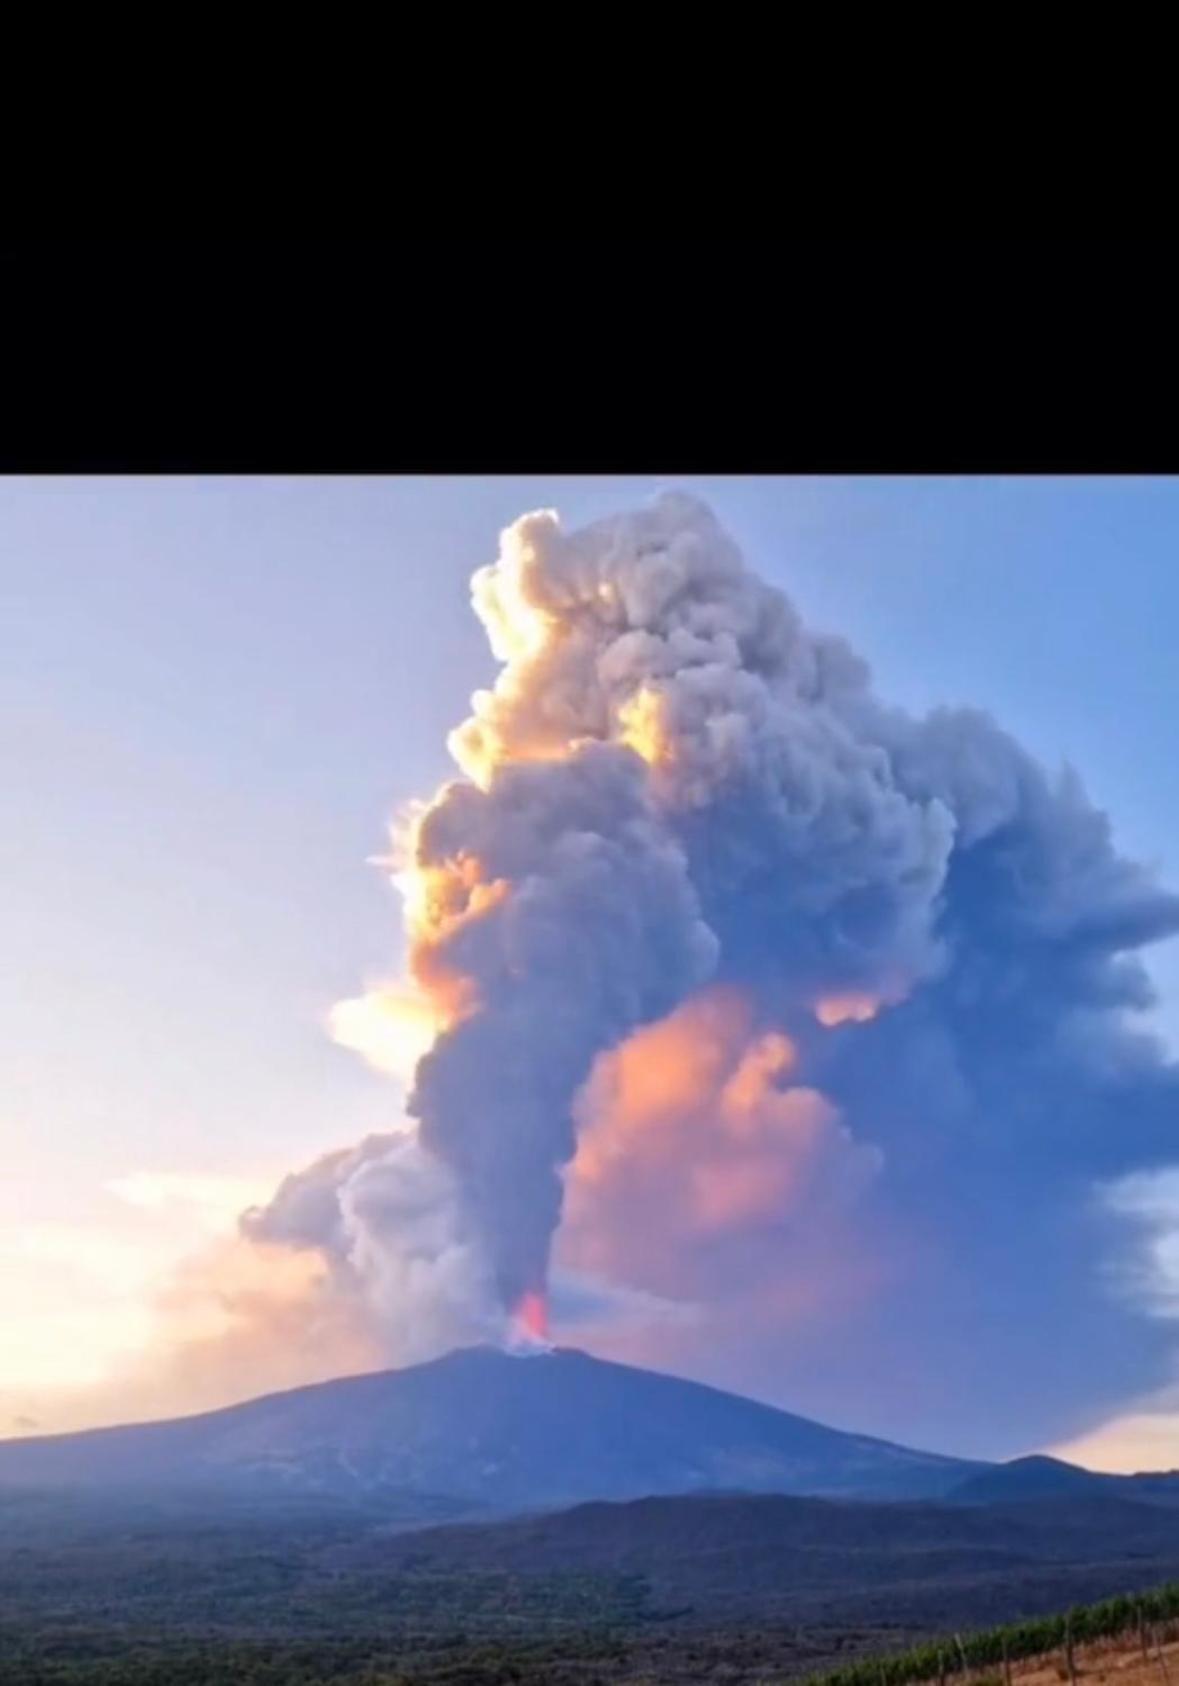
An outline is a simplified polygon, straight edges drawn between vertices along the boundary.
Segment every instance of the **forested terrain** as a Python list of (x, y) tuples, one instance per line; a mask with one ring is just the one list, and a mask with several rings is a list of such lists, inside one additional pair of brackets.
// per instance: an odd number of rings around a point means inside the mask
[(834, 1686), (905, 1686), (929, 1661), (894, 1662), (885, 1677), (878, 1662), (936, 1634), (973, 1632), (1000, 1622), (1048, 1615), (1116, 1593), (1133, 1594), (1179, 1575), (1179, 1511), (1171, 1505), (1086, 1497), (992, 1506), (879, 1505), (734, 1495), (590, 1505), (510, 1522), (400, 1531), (396, 1519), (375, 1508), (310, 1502), (213, 1504), (195, 1498), (87, 1499), (27, 1493), (0, 1499), (0, 1686), (328, 1686), (472, 1686), (484, 1682), (748, 1682), (821, 1674), (872, 1656), (868, 1674), (842, 1673)]

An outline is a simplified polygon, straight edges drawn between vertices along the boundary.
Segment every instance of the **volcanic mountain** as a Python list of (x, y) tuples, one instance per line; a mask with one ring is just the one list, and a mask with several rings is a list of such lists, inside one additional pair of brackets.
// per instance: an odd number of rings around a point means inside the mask
[(566, 1348), (523, 1357), (475, 1346), (420, 1365), (306, 1386), (193, 1417), (0, 1442), (0, 1486), (218, 1488), (359, 1498), (410, 1494), (461, 1501), (474, 1512), (548, 1509), (584, 1501), (719, 1490), (887, 1498), (943, 1496), (984, 1466), (835, 1430), (760, 1403), (671, 1376), (597, 1359)]

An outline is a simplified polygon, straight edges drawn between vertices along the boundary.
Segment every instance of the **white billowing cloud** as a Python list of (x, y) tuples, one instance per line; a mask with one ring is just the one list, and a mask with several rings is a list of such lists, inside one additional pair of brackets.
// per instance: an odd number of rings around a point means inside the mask
[(483, 1339), (502, 1330), (503, 1314), (496, 1306), (482, 1252), (463, 1225), (451, 1169), (425, 1150), (414, 1131), (400, 1130), (366, 1138), (356, 1148), (328, 1154), (283, 1180), (267, 1204), (243, 1213), (241, 1231), (248, 1241), (317, 1253), (327, 1264), (334, 1293), (374, 1320), (384, 1352), (395, 1362), (412, 1362), (466, 1341)]
[(371, 989), (361, 996), (342, 1000), (333, 1006), (328, 1016), (328, 1032), (337, 1044), (358, 1054), (375, 1070), (408, 1084), (421, 1057), (430, 1047), (438, 1032), (438, 1022), (428, 1003), (418, 994), (396, 984), (386, 984)]

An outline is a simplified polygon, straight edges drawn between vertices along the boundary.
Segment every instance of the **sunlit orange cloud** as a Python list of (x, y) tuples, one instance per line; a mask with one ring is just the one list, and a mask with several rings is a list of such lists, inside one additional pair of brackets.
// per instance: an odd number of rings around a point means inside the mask
[[(619, 1319), (608, 1316), (578, 1326), (578, 1341), (605, 1358), (693, 1376), (723, 1386), (769, 1395), (776, 1392), (781, 1403), (792, 1397), (781, 1393), (784, 1355), (795, 1361), (805, 1352), (823, 1353), (855, 1317), (887, 1287), (895, 1275), (892, 1261), (845, 1226), (832, 1226), (776, 1245), (767, 1237), (748, 1239), (741, 1267), (706, 1281), (702, 1273), (694, 1277), (697, 1294), (670, 1302), (682, 1308), (682, 1315)], [(564, 1259), (565, 1247), (558, 1242), (558, 1258)]]
[(448, 737), (448, 748), (456, 763), (472, 781), (486, 790), (497, 768), (507, 761), (556, 760), (570, 753), (574, 740), (567, 721), (546, 715), (542, 701), (552, 690), (545, 677), (545, 668), (568, 636), (569, 624), (540, 601), (534, 536), (535, 522), (517, 522), (501, 535), (499, 564), (479, 569), (472, 579), (472, 599), (476, 613), (485, 626), (494, 655), (504, 664), (492, 690), (478, 690), (471, 699), (471, 716)]
[(865, 1023), (875, 1018), (883, 1003), (879, 997), (863, 992), (847, 992), (821, 998), (814, 1006), (815, 1016), (824, 1027), (832, 1028), (846, 1022)]
[(361, 1056), (374, 1069), (409, 1083), (420, 1060), (441, 1034), (479, 1005), (472, 978), (449, 965), (442, 952), (444, 943), (462, 923), (484, 917), (505, 900), (511, 888), (506, 881), (489, 877), (479, 859), (468, 852), (442, 865), (425, 865), (416, 859), (416, 837), (425, 809), (413, 814), (395, 838), (396, 857), (390, 879), (402, 896), (405, 928), (409, 944), (409, 982), (380, 984), (362, 995), (337, 1002), (328, 1013), (327, 1027), (334, 1041)]
[(405, 929), (409, 944), (409, 968), (412, 990), (391, 990), (399, 1004), (415, 994), (425, 1013), (415, 1011), (418, 1026), (432, 1022), (434, 1037), (480, 1006), (473, 978), (453, 966), (444, 955), (448, 943), (463, 926), (485, 918), (507, 899), (512, 889), (509, 881), (492, 876), (477, 855), (466, 850), (442, 862), (423, 861), (418, 837), (431, 809), (421, 806), (395, 833), (396, 869), (390, 877), (402, 897)]
[(875, 1152), (852, 1141), (832, 1104), (814, 1089), (796, 1082), (798, 1053), (788, 1036), (758, 1029), (750, 1003), (741, 992), (725, 987), (703, 992), (600, 1059), (578, 1103), (582, 1136), (568, 1176), (565, 1227), (559, 1243), (561, 1260), (573, 1267), (672, 1299), (722, 1293), (730, 1280), (716, 1251), (718, 1242), (730, 1248), (729, 1266), (740, 1272), (755, 1250), (755, 1237), (797, 1217), (832, 1182), (852, 1185), (875, 1172)]
[(471, 852), (461, 853), (441, 864), (426, 864), (416, 857), (419, 821), (408, 837), (410, 860), (390, 877), (402, 898), (406, 930), (412, 942), (435, 939), (470, 917), (476, 916), (504, 894), (506, 886), (490, 877), (480, 859)]
[(673, 752), (672, 742), (664, 716), (664, 703), (658, 692), (644, 685), (618, 709), (618, 739), (635, 750), (649, 766), (655, 767), (669, 763)]
[[(480, 698), (491, 695), (485, 692), (472, 697), (473, 717), (451, 733), (448, 743), (452, 755), (464, 773), (482, 789), (487, 789), (496, 770), (509, 758), (493, 729), (480, 721), (478, 713)], [(567, 739), (558, 734), (527, 740), (518, 731), (514, 734), (510, 757), (511, 761), (536, 763), (562, 761), (570, 756), (577, 740)]]

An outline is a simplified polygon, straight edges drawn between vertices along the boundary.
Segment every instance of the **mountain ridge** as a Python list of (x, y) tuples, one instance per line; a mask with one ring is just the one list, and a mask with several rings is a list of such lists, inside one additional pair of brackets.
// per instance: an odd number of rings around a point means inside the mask
[(841, 1430), (702, 1383), (594, 1357), (571, 1347), (517, 1355), (484, 1346), (457, 1349), (423, 1364), (316, 1383), (186, 1417), (0, 1441), (0, 1485), (212, 1485), (224, 1480), (290, 1491), (353, 1493), (385, 1490), (457, 1497), (496, 1510), (548, 1509), (591, 1500), (722, 1490), (914, 1498), (940, 1496), (988, 1466)]

